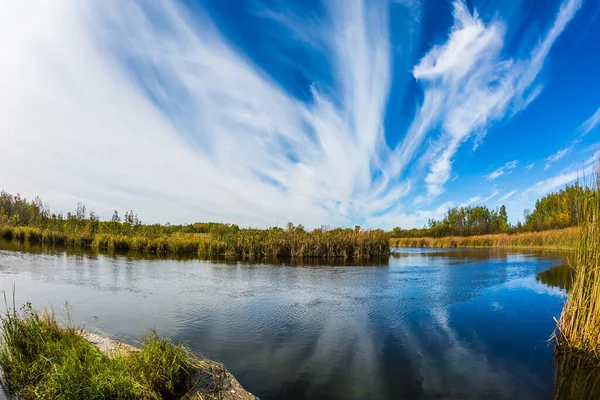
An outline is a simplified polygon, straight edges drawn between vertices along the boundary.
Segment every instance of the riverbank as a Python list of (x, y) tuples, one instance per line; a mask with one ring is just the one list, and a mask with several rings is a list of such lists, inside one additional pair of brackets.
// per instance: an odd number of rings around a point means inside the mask
[(387, 257), (389, 253), (389, 234), (383, 230), (333, 229), (316, 229), (311, 231), (295, 228), (285, 230), (280, 228), (260, 229), (243, 229), (221, 234), (199, 233), (184, 233), (178, 232), (159, 235), (96, 233), (73, 231), (59, 231), (26, 226), (0, 226), (0, 237), (8, 240), (55, 245), (62, 245), (114, 251), (127, 251), (170, 256), (191, 255), (203, 258), (265, 259), (349, 259), (362, 260)]
[(1, 379), (3, 386), (9, 394), (20, 399), (55, 398), (69, 399), (92, 398), (198, 399), (253, 400), (257, 398), (245, 390), (222, 364), (197, 356), (181, 345), (173, 344), (169, 339), (159, 338), (153, 331), (144, 339), (139, 349), (104, 337), (67, 326), (59, 326), (53, 313), (39, 313), (26, 304), (19, 313), (11, 309), (1, 317), (0, 367), (3, 372)]
[(393, 247), (397, 247), (420, 248), (424, 247), (431, 248), (506, 248), (529, 249), (575, 250), (578, 236), (578, 227), (569, 228), (536, 232), (532, 232), (509, 234), (498, 234), (471, 236), (456, 236), (436, 238), (429, 237), (407, 238), (390, 238), (390, 244)]

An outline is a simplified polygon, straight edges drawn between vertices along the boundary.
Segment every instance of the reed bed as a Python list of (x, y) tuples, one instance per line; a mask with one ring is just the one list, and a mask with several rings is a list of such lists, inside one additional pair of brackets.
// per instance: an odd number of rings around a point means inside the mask
[(414, 238), (393, 238), (389, 240), (392, 247), (405, 247), (418, 248), (422, 247), (439, 248), (530, 248), (567, 250), (571, 250), (576, 248), (578, 235), (579, 231), (578, 228), (567, 228), (538, 232), (532, 232), (509, 234), (496, 234), (472, 236), (458, 236), (435, 238), (430, 237)]
[(0, 317), (0, 367), (2, 371), (1, 384), (14, 398), (25, 399), (51, 398), (56, 399), (92, 399), (117, 398), (172, 399), (181, 398), (188, 390), (197, 362), (181, 345), (175, 345), (166, 339), (159, 339), (154, 332), (145, 338), (139, 351), (128, 354), (118, 352), (109, 356), (102, 353), (85, 339), (80, 336), (73, 327), (60, 327), (53, 313), (38, 313), (27, 306), (19, 312), (12, 309)]
[[(581, 210), (579, 232), (575, 254), (571, 257), (570, 264), (575, 268), (575, 277), (566, 304), (562, 311), (556, 335), (557, 351), (572, 351), (591, 355), (600, 362), (600, 190), (594, 190), (589, 193), (582, 201)], [(596, 179), (596, 188), (600, 189), (600, 180)]]
[(381, 230), (319, 229), (308, 232), (303, 230), (263, 229), (245, 229), (219, 235), (204, 233), (176, 233), (157, 235), (97, 233), (95, 234), (57, 231), (32, 227), (20, 227), (0, 226), (0, 235), (6, 239), (34, 243), (42, 243), (52, 245), (63, 245), (113, 251), (134, 251), (162, 255), (196, 255), (200, 257), (226, 257), (246, 259), (260, 259), (264, 258), (283, 259), (287, 258), (300, 259), (363, 259), (387, 257), (390, 253), (388, 233)]

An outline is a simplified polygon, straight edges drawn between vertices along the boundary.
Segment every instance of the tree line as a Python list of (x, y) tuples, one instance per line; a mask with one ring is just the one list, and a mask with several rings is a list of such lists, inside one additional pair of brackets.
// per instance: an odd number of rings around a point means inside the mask
[(432, 237), (436, 238), (452, 236), (469, 236), (504, 233), (537, 232), (554, 229), (559, 229), (576, 226), (578, 222), (578, 216), (581, 211), (581, 205), (584, 199), (590, 196), (595, 189), (575, 183), (567, 186), (557, 192), (549, 194), (536, 201), (534, 211), (524, 210), (524, 223), (520, 221), (515, 224), (509, 224), (505, 205), (495, 209), (491, 209), (485, 206), (455, 207), (448, 210), (442, 219), (438, 220), (430, 219), (423, 228), (403, 229), (395, 226), (390, 235), (394, 238)]
[(280, 258), (365, 259), (373, 257), (387, 257), (389, 253), (389, 233), (382, 230), (362, 230), (358, 227), (344, 229), (325, 226), (308, 231), (301, 225), (287, 224), (285, 228), (275, 227), (264, 229), (240, 229), (237, 225), (214, 222), (204, 222), (184, 225), (158, 224), (143, 224), (136, 213), (130, 210), (122, 218), (116, 210), (110, 220), (101, 221), (97, 214), (88, 211), (84, 204), (79, 203), (74, 213), (52, 213), (38, 196), (32, 201), (0, 191), (0, 237), (5, 239), (33, 243), (87, 247), (112, 251), (134, 251), (159, 254), (195, 254), (201, 257), (268, 258)]
[[(430, 219), (423, 228), (404, 229), (396, 226), (390, 233), (393, 238), (468, 236), (504, 233), (535, 232), (576, 226), (582, 200), (591, 194), (593, 189), (576, 183), (567, 186), (557, 192), (549, 194), (538, 200), (533, 211), (524, 210), (525, 221), (514, 224), (509, 223), (505, 205), (493, 209), (483, 206), (458, 207), (450, 208), (441, 220)], [(181, 225), (161, 224), (144, 224), (133, 210), (126, 211), (123, 217), (115, 210), (110, 220), (101, 221), (97, 214), (88, 211), (84, 204), (79, 203), (74, 212), (60, 213), (51, 212), (48, 206), (42, 202), (39, 196), (30, 201), (18, 195), (12, 195), (4, 191), (0, 193), (0, 226), (16, 227), (27, 226), (57, 232), (67, 232), (84, 236), (92, 236), (98, 234), (125, 235), (136, 235), (154, 238), (175, 233), (185, 233), (208, 234), (221, 238), (230, 235), (234, 235), (241, 230), (238, 225), (215, 222), (202, 222)], [(288, 223), (286, 228), (273, 227), (269, 229), (280, 231), (293, 231), (298, 234), (305, 232), (305, 227)], [(328, 230), (325, 226), (320, 230)], [(357, 226), (354, 231), (361, 229)]]
[(137, 213), (132, 210), (127, 210), (122, 216), (115, 209), (110, 219), (102, 222), (98, 215), (92, 211), (88, 211), (86, 205), (79, 202), (74, 212), (67, 212), (67, 214), (51, 212), (48, 205), (43, 203), (40, 197), (36, 196), (31, 202), (19, 195), (13, 195), (1, 190), (0, 195), (0, 226), (19, 227), (25, 226), (38, 228), (42, 230), (77, 233), (83, 235), (93, 235), (101, 233), (117, 235), (138, 235), (154, 237), (176, 233), (206, 233), (220, 236), (239, 231), (239, 227), (234, 224), (227, 224), (216, 222), (199, 223), (179, 225), (165, 224), (143, 224)]

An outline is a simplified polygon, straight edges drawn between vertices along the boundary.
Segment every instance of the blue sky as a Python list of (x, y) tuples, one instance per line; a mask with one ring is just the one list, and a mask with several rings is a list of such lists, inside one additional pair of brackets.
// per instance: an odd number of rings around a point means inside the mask
[(309, 226), (421, 227), (429, 218), (440, 218), (449, 206), (505, 204), (513, 223), (543, 195), (590, 173), (600, 151), (600, 2), (588, 0), (538, 1), (357, 1), (284, 1), (280, 0), (87, 2), (65, 1), (8, 1), (0, 5), (0, 34), (4, 56), (0, 66), (0, 156), (6, 167), (0, 171), (0, 188), (31, 198), (38, 194), (55, 210), (71, 210), (81, 200), (106, 219), (114, 210), (135, 209), (145, 222), (220, 221), (260, 227), (296, 222)]

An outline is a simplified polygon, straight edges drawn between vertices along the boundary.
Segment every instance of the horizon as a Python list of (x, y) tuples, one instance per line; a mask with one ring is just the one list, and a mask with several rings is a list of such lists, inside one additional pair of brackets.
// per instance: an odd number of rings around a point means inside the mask
[[(51, 219), (66, 220), (71, 216), (79, 219), (106, 222), (114, 221), (115, 216), (118, 222), (134, 225), (145, 226), (156, 224), (168, 227), (184, 227), (200, 225), (209, 225), (213, 224), (252, 230), (256, 228), (260, 230), (278, 228), (290, 230), (290, 227), (306, 229), (303, 224), (290, 221), (282, 225), (263, 226), (239, 225), (234, 222), (206, 221), (188, 221), (180, 223), (146, 223), (136, 211), (131, 209), (121, 210), (114, 210), (110, 218), (102, 217), (92, 209), (88, 209), (86, 204), (79, 202), (74, 210), (54, 210), (38, 195), (32, 199), (24, 197), (19, 193), (12, 194), (0, 189), (0, 194), (10, 196), (14, 199), (18, 199), (28, 204), (32, 204)], [(495, 208), (490, 208), (485, 205), (460, 205), (448, 208), (438, 219), (430, 219), (421, 226), (415, 227), (406, 227), (398, 226), (387, 228), (381, 228), (363, 227), (359, 225), (349, 226), (334, 226), (323, 224), (309, 229), (310, 231), (315, 230), (349, 229), (354, 230), (358, 229), (362, 231), (369, 230), (382, 230), (392, 232), (398, 229), (405, 231), (431, 229), (430, 222), (441, 223), (446, 221), (448, 214), (453, 210), (466, 210), (482, 208), (492, 212), (506, 212), (505, 204), (500, 204)], [(524, 209), (523, 218), (516, 221), (507, 221), (509, 229), (518, 229), (525, 227), (529, 214), (538, 211), (537, 206), (532, 209)], [(546, 199), (550, 196), (557, 195), (564, 190), (579, 186), (583, 181), (577, 180), (571, 185), (567, 185), (549, 193), (538, 200)], [(582, 187), (592, 187), (584, 181)], [(594, 164), (594, 168), (600, 168), (599, 164)], [(549, 228), (553, 230), (562, 228)], [(541, 230), (548, 230), (547, 227)]]
[(0, 27), (5, 59), (0, 65), (0, 157), (8, 167), (0, 171), (0, 189), (32, 199), (38, 194), (53, 210), (68, 212), (80, 201), (107, 221), (114, 210), (135, 210), (145, 223), (178, 224), (211, 221), (258, 227), (284, 226), (289, 220), (312, 229), (322, 225), (371, 228), (420, 228), (431, 218), (439, 220), (450, 207), (485, 205), (492, 209), (506, 204), (510, 223), (522, 220), (523, 209), (533, 209), (536, 200), (592, 172), (600, 154), (600, 100), (593, 94), (600, 92), (600, 54), (592, 50), (600, 39), (600, 3), (572, 0), (545, 2), (524, 1), (501, 5), (460, 1), (286, 2), (252, 1), (236, 3), (182, 0), (149, 4), (141, 1), (92, 3), (68, 1), (36, 4), (35, 12), (22, 2), (0, 4)]

